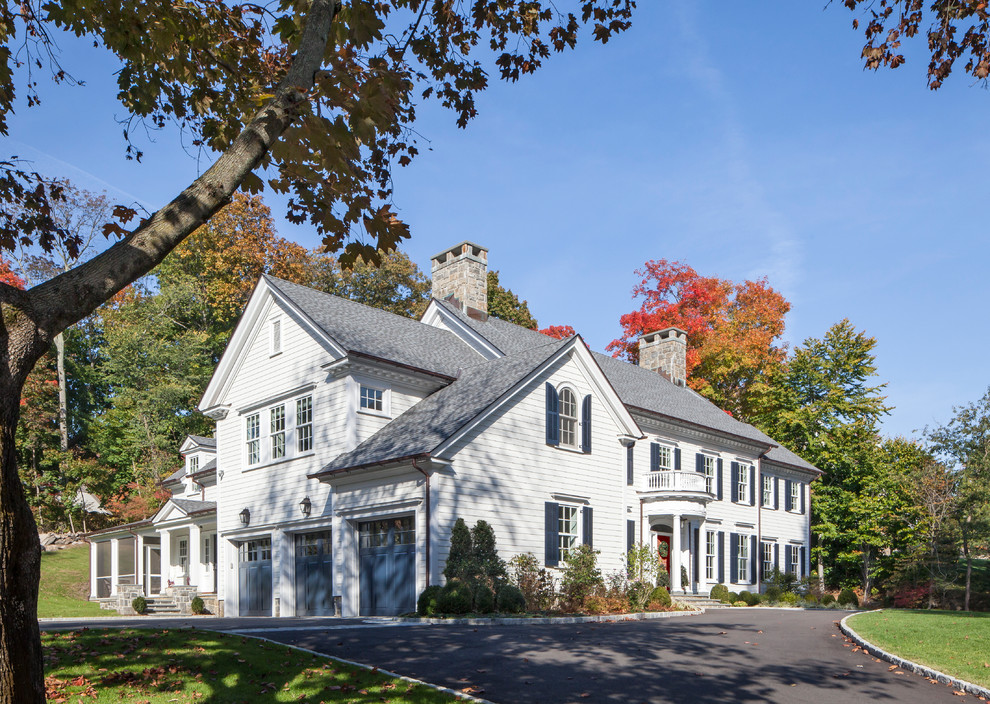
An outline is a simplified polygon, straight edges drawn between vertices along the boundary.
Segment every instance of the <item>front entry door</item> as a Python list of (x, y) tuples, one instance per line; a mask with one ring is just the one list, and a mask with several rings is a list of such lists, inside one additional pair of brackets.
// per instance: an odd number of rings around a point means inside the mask
[(333, 615), (332, 585), (332, 544), (330, 531), (295, 535), (295, 576), (296, 616), (326, 616)]
[(416, 541), (414, 517), (406, 517), (364, 522), (359, 525), (360, 583), (360, 616), (390, 616), (414, 611), (416, 596)]
[[(670, 559), (670, 536), (662, 535), (657, 535), (657, 548), (660, 559), (668, 575), (670, 575), (671, 562)], [(671, 588), (673, 588), (674, 580), (671, 575)]]

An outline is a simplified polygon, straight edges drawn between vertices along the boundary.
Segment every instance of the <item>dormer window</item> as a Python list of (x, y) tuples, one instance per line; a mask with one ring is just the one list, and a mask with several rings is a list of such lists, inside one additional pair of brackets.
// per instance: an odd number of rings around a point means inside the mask
[(196, 473), (199, 469), (199, 456), (191, 456), (188, 461), (188, 472), (190, 475)]
[(281, 320), (277, 318), (270, 321), (270, 355), (274, 356), (281, 353), (282, 349)]

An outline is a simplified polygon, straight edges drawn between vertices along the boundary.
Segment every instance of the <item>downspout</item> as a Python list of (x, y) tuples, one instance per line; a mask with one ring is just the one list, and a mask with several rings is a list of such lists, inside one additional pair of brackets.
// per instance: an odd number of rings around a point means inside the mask
[(426, 568), (426, 585), (428, 588), (431, 584), (432, 566), (430, 561), (432, 536), (431, 529), (431, 490), (430, 475), (417, 464), (417, 458), (413, 457), (412, 462), (413, 468), (423, 474), (425, 478), (425, 498), (426, 506), (425, 511), (426, 533), (426, 548), (425, 552)]

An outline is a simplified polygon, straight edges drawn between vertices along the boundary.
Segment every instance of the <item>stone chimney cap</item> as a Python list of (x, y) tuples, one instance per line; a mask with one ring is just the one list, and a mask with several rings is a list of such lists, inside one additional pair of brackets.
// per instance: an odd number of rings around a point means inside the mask
[(487, 263), (487, 259), (488, 249), (475, 243), (466, 240), (437, 254), (430, 258), (434, 265), (442, 264), (445, 262), (465, 255)]
[(687, 332), (679, 328), (672, 326), (642, 334), (640, 340), (650, 343), (656, 341), (657, 338), (664, 339), (672, 337), (675, 339), (683, 338), (686, 343)]

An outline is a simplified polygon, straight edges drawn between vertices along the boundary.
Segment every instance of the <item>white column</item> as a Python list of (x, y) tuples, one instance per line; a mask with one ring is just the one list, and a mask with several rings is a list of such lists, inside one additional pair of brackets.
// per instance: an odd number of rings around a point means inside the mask
[(97, 588), (97, 542), (90, 542), (90, 598), (94, 599), (98, 597)]
[(136, 569), (135, 582), (136, 584), (144, 586), (144, 543), (142, 535), (137, 535), (135, 540), (136, 548), (135, 571)]
[(200, 587), (202, 571), (201, 566), (201, 546), (202, 542), (201, 531), (201, 527), (196, 524), (192, 524), (189, 529), (189, 550), (188, 554), (189, 564), (188, 570), (189, 578), (189, 584)]
[(160, 558), (161, 568), (161, 583), (160, 589), (163, 593), (168, 585), (168, 580), (171, 579), (171, 532), (168, 530), (160, 530), (161, 542)]
[(113, 538), (111, 541), (111, 596), (115, 596), (117, 594), (117, 590), (119, 575), (119, 539)]
[(671, 569), (670, 578), (670, 589), (671, 593), (682, 591), (681, 584), (680, 570), (681, 554), (681, 516), (678, 514), (672, 516), (670, 560)]

